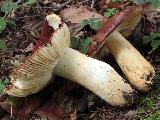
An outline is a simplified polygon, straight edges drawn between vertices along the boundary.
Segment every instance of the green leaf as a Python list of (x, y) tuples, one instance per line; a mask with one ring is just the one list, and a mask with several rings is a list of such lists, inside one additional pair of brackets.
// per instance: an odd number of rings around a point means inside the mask
[(22, 104), (22, 102), (20, 98), (12, 96), (7, 96), (7, 101), (9, 104), (14, 106), (17, 107), (19, 106), (19, 108)]
[(144, 119), (145, 120), (160, 120), (160, 109), (155, 112), (149, 115), (150, 116)]
[(111, 17), (112, 15), (112, 13), (108, 11), (106, 11), (105, 13), (104, 11), (104, 16), (107, 17)]
[(7, 24), (5, 20), (6, 19), (0, 18), (0, 31), (2, 31), (6, 28)]
[(9, 83), (9, 80), (1, 80), (0, 78), (0, 94), (3, 93), (4, 90), (6, 85)]
[(145, 100), (148, 107), (151, 108), (153, 107), (153, 102), (151, 98), (150, 97), (146, 97)]
[(112, 9), (107, 9), (105, 13), (104, 11), (104, 16), (109, 17), (110, 17), (118, 13), (119, 11), (119, 10), (115, 8), (110, 8)]
[(157, 96), (157, 99), (160, 100), (160, 96)]
[(160, 46), (160, 39), (156, 39), (156, 40), (151, 41), (151, 46), (156, 49)]
[(146, 0), (146, 2), (153, 2), (153, 0)]
[(10, 19), (6, 20), (8, 24), (16, 26), (16, 24), (14, 20), (8, 20)]
[(86, 54), (88, 51), (90, 45), (92, 41), (92, 39), (88, 37), (84, 39), (80, 39), (80, 44), (79, 51), (84, 54)]
[(149, 36), (144, 36), (143, 39), (143, 44), (147, 44), (151, 41), (151, 37)]
[(0, 40), (0, 49), (1, 49), (3, 53), (7, 52), (7, 48), (6, 44), (4, 40)]
[(6, 3), (2, 4), (1, 9), (1, 11), (7, 13), (12, 12), (12, 11), (17, 9), (18, 6), (17, 3), (11, 1), (7, 1), (9, 2), (4, 2)]
[(6, 80), (3, 80), (3, 82), (5, 85), (9, 83), (10, 82), (7, 78)]
[(118, 2), (120, 0), (112, 0), (112, 2)]
[(3, 80), (0, 79), (0, 94), (3, 93), (5, 86), (3, 83)]
[(160, 0), (152, 0), (151, 3), (155, 8), (160, 8)]
[(71, 48), (76, 49), (78, 46), (79, 42), (79, 38), (75, 37), (72, 37), (71, 40)]
[(135, 1), (140, 4), (145, 4), (146, 2), (146, 0), (131, 0), (134, 2)]
[(89, 25), (91, 29), (92, 27), (93, 30), (97, 30), (101, 27), (102, 23), (102, 20), (98, 18), (91, 18), (90, 20), (86, 19), (84, 19), (81, 23), (81, 24), (83, 27), (87, 25)]
[(0, 84), (0, 93), (4, 93), (3, 92), (5, 88), (5, 85), (4, 84)]
[(90, 26), (92, 29), (97, 30), (102, 26), (102, 22), (101, 19), (97, 18), (93, 18), (91, 19), (90, 20)]
[(156, 32), (158, 33), (152, 32), (151, 31), (150, 36), (153, 40), (154, 39), (160, 37), (160, 33)]
[(87, 25), (89, 25), (90, 21), (88, 19), (84, 19), (83, 21), (82, 19), (81, 26), (83, 27)]
[(133, 2), (137, 2), (139, 4), (144, 4), (149, 3), (156, 8), (160, 8), (160, 0), (132, 0)]
[(144, 108), (139, 108), (138, 111), (140, 113), (144, 113), (145, 112)]
[(114, 15), (118, 13), (120, 11), (118, 9), (114, 8), (110, 9), (107, 10), (113, 14), (111, 15)]
[(38, 0), (29, 0), (24, 4), (30, 5), (38, 2), (36, 1)]

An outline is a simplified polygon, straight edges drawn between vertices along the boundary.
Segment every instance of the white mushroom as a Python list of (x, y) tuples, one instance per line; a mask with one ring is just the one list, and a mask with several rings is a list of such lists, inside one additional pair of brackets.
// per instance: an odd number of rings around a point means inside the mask
[(68, 28), (64, 23), (56, 21), (61, 21), (59, 17), (55, 14), (51, 14), (46, 17), (49, 26), (54, 27), (55, 31), (52, 35), (49, 41), (46, 41), (45, 44), (40, 44), (43, 41), (39, 41), (40, 45), (38, 48), (24, 63), (14, 70), (14, 74), (10, 77), (12, 78), (11, 85), (4, 91), (9, 95), (20, 97), (24, 97), (30, 95), (39, 91), (45, 87), (49, 83), (53, 72), (58, 75), (71, 80), (85, 87), (90, 90), (110, 104), (113, 105), (123, 106), (132, 102), (135, 97), (134, 91), (129, 84), (125, 82), (123, 78), (109, 65), (105, 63), (92, 58), (86, 56), (86, 55), (82, 54), (75, 50), (69, 48), (70, 40), (70, 34)]
[(140, 20), (141, 19), (142, 9), (142, 8), (138, 7), (140, 8), (135, 9), (133, 13), (119, 26), (119, 30), (117, 32), (116, 30), (111, 34), (109, 36), (106, 41), (105, 46), (107, 46), (109, 50), (116, 60), (121, 69), (128, 79), (132, 85), (136, 87), (139, 90), (144, 92), (148, 91), (151, 87), (153, 83), (153, 78), (155, 75), (155, 71), (151, 64), (141, 55), (139, 51), (134, 48), (129, 42), (129, 41), (124, 38), (123, 36), (128, 37), (131, 33), (134, 28)]

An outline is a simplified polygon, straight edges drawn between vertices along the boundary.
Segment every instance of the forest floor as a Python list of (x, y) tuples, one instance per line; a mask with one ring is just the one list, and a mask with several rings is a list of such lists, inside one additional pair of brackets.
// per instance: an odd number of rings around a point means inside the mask
[[(4, 120), (17, 119), (39, 120), (43, 119), (56, 120), (60, 120), (64, 118), (66, 120), (131, 120), (160, 120), (160, 51), (159, 46), (155, 49), (148, 41), (148, 44), (144, 44), (143, 41), (144, 36), (151, 36), (150, 32), (159, 35), (156, 39), (160, 40), (160, 16), (159, 12), (156, 8), (151, 13), (147, 13), (142, 15), (141, 21), (137, 25), (132, 33), (128, 38), (134, 47), (138, 49), (143, 56), (153, 65), (156, 71), (156, 75), (154, 79), (155, 82), (152, 89), (146, 93), (138, 93), (138, 99), (132, 105), (125, 107), (114, 107), (108, 104), (93, 93), (81, 86), (58, 76), (56, 76), (54, 81), (46, 88), (39, 93), (30, 96), (25, 98), (8, 97), (6, 102), (1, 102), (0, 115), (0, 119)], [(101, 14), (106, 9), (110, 8), (123, 9), (119, 6), (124, 4), (123, 2), (113, 3), (109, 3), (100, 7), (99, 6), (102, 1), (94, 0), (40, 0), (36, 3), (30, 5), (22, 6), (22, 4), (26, 0), (19, 0), (21, 1), (17, 4), (21, 5), (16, 10), (11, 12), (6, 18), (9, 21), (5, 30), (1, 31), (0, 36), (1, 44), (3, 41), (4, 45), (0, 44), (0, 79), (2, 82), (0, 86), (0, 91), (4, 88), (4, 84), (8, 84), (10, 80), (9, 76), (13, 67), (13, 63), (15, 64), (22, 61), (31, 54), (36, 41), (39, 37), (44, 18), (48, 12), (53, 12), (59, 15), (61, 11), (67, 8), (73, 7), (88, 6), (96, 12), (96, 13)], [(108, 63), (116, 69), (121, 76), (125, 77), (114, 59), (112, 55), (109, 54), (104, 57), (97, 58)], [(84, 34), (83, 31), (85, 30), (79, 30), (76, 34)], [(0, 10), (0, 16), (3, 17), (5, 13)], [(93, 33), (88, 33), (87, 35), (93, 36)], [(0, 4), (4, 4), (3, 0)]]

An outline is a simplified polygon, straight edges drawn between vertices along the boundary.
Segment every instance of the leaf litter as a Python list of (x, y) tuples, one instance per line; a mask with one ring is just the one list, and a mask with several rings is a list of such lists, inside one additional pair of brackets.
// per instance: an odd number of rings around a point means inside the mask
[[(145, 111), (144, 105), (145, 107), (146, 103), (137, 102), (135, 105), (125, 108), (116, 108), (109, 105), (92, 93), (80, 86), (74, 83), (66, 81), (59, 77), (56, 77), (56, 81), (43, 91), (34, 96), (34, 95), (29, 97), (18, 100), (19, 103), (22, 103), (14, 118), (18, 117), (23, 118), (27, 118), (31, 120), (43, 118), (50, 119), (57, 117), (59, 117), (55, 119), (61, 119), (62, 116), (64, 116), (66, 120), (69, 119), (73, 120), (77, 119), (84, 120), (95, 119), (93, 120), (100, 119), (126, 120), (129, 119), (138, 119), (140, 114), (138, 111), (141, 106)], [(32, 49), (39, 35), (43, 19), (47, 12), (52, 10), (53, 5), (58, 5), (54, 8), (56, 9), (59, 5), (67, 1), (63, 0), (58, 1), (48, 0), (43, 1), (38, 1), (39, 5), (34, 5), (30, 7), (19, 8), (19, 10), (15, 12), (15, 14), (12, 19), (15, 20), (16, 26), (7, 28), (4, 33), (0, 35), (0, 36), (4, 38), (7, 44), (7, 54), (0, 54), (1, 60), (0, 59), (1, 71), (2, 69), (0, 79), (4, 80), (9, 79), (8, 77), (12, 67), (14, 67), (11, 61), (19, 60), (17, 61), (21, 62), (26, 57), (31, 54)], [(89, 5), (93, 4), (89, 1), (83, 0), (79, 0), (77, 1), (73, 1), (65, 7), (67, 8), (61, 11), (60, 14), (69, 27), (73, 36), (76, 36), (80, 38), (88, 37), (94, 34), (94, 32), (89, 33), (87, 27), (85, 31), (81, 23), (82, 19), (98, 18), (102, 19), (103, 18), (100, 14), (103, 10), (106, 5), (101, 6), (102, 8), (97, 11), (88, 7), (80, 6), (83, 5)], [(147, 32), (159, 31), (157, 25), (157, 19), (159, 19), (157, 9), (155, 9), (153, 14), (146, 13), (146, 18), (143, 23), (148, 22), (155, 26), (151, 29), (147, 29)], [(156, 49), (151, 55), (146, 56), (153, 64), (159, 73), (159, 60), (160, 51)], [(118, 9), (122, 9), (125, 5), (120, 3), (112, 4), (108, 3), (106, 7), (113, 8), (112, 6)], [(152, 109), (150, 110), (146, 110), (147, 112), (142, 113), (143, 117), (156, 109)], [(47, 114), (46, 105), (48, 110), (50, 107), (52, 111), (58, 111), (56, 112), (51, 112), (49, 116), (48, 112)], [(7, 118), (11, 114), (4, 114), (2, 116), (3, 119)], [(145, 32), (147, 27), (143, 25), (140, 29)], [(3, 107), (9, 113), (10, 113), (10, 104), (9, 107)], [(160, 103), (155, 99), (154, 105), (155, 107)], [(158, 87), (156, 86), (154, 91), (156, 96)], [(113, 64), (118, 67), (116, 63), (111, 63)], [(68, 13), (67, 9), (71, 9)], [(78, 92), (79, 96), (76, 95)], [(27, 104), (28, 100), (30, 102)], [(63, 105), (63, 107), (59, 107)], [(60, 111), (56, 110), (60, 109)]]

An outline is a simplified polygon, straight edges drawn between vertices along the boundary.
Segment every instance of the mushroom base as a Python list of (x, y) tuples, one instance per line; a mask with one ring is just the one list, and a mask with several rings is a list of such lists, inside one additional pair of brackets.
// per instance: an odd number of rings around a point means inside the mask
[(155, 71), (151, 64), (133, 47), (118, 31), (114, 31), (107, 39), (105, 44), (108, 48), (111, 53), (114, 57), (119, 65), (121, 69), (124, 73), (132, 85), (136, 87), (139, 90), (145, 92), (149, 90), (153, 83), (152, 83), (153, 81), (152, 80), (155, 75)]

